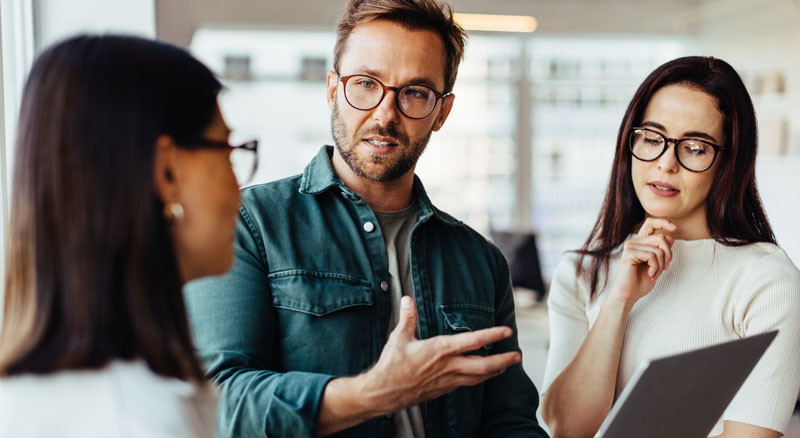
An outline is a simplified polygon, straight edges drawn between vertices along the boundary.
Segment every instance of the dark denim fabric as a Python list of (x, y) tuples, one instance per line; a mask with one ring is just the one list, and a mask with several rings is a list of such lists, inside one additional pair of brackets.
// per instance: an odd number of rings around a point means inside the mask
[[(355, 375), (367, 369), (376, 361), (386, 341), (391, 299), (380, 285), (389, 278), (387, 256), (379, 224), (371, 208), (336, 177), (330, 161), (332, 148), (324, 147), (300, 176), (243, 189), (233, 267), (226, 276), (198, 281), (186, 287), (185, 297), (195, 341), (210, 378), (222, 387), (217, 433), (226, 437), (299, 437), (312, 435), (324, 387), (333, 377)], [(505, 325), (514, 328), (514, 337), (473, 353), (484, 355), (519, 349), (508, 267), (500, 252), (475, 231), (432, 206), (418, 178), (413, 186), (419, 203), (419, 217), (410, 237), (410, 263), (419, 315), (419, 338)], [(483, 384), (462, 388), (422, 405), (427, 437), (546, 437), (534, 418), (538, 403), (538, 392), (519, 364)], [(335, 435), (343, 437), (395, 437), (393, 420), (382, 416)]]

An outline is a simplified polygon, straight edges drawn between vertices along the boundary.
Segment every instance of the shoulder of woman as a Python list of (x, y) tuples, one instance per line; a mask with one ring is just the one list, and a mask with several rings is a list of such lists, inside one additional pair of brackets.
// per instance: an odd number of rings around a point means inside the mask
[(775, 244), (760, 242), (742, 247), (748, 251), (752, 261), (751, 266), (757, 271), (753, 272), (761, 275), (768, 274), (784, 275), (797, 278), (800, 276), (800, 271), (784, 250)]
[[(70, 427), (80, 427), (87, 412), (99, 418), (89, 426), (84, 425), (84, 431), (93, 436), (212, 436), (213, 425), (218, 397), (216, 388), (208, 384), (195, 384), (155, 374), (143, 361), (113, 361), (105, 367), (95, 370), (68, 370), (42, 375), (23, 375), (0, 379), (0, 419), (15, 417), (15, 423), (0, 421), (13, 430), (30, 431), (24, 423), (35, 414), (39, 421), (68, 418), (60, 426), (66, 435), (72, 436)], [(0, 426), (0, 436), (25, 436), (26, 434), (3, 434), (4, 429)]]
[[(588, 293), (589, 277), (591, 272), (593, 256), (584, 256), (582, 261), (579, 253), (570, 250), (562, 255), (554, 271), (550, 287), (550, 297), (561, 295), (569, 295), (575, 298), (588, 299)], [(582, 268), (582, 274), (578, 276), (578, 264), (580, 260)]]
[(195, 383), (181, 380), (176, 378), (163, 376), (155, 373), (142, 361), (124, 362), (120, 361), (112, 364), (109, 371), (113, 374), (116, 386), (120, 393), (135, 395), (147, 391), (154, 393), (159, 393), (168, 400), (171, 398), (175, 400), (192, 398), (204, 393), (207, 388), (207, 384), (199, 385)]
[(775, 302), (776, 306), (800, 309), (800, 271), (788, 256), (785, 251), (776, 245), (768, 243), (758, 243), (740, 247), (733, 248), (740, 260), (731, 262), (731, 274), (739, 279), (735, 282), (739, 297), (743, 303), (752, 303), (754, 299), (763, 302)]
[[(553, 281), (575, 279), (577, 271), (578, 263), (581, 255), (574, 251), (569, 251), (564, 253), (563, 253), (558, 262), (554, 271)], [(591, 256), (584, 256), (582, 262), (583, 270), (591, 268)]]
[(176, 436), (187, 435), (189, 430), (195, 428), (204, 415), (210, 412), (212, 418), (216, 408), (217, 396), (216, 389), (208, 384), (198, 384), (156, 374), (149, 369), (142, 361), (115, 364), (116, 368), (115, 385), (126, 406), (125, 415), (128, 419), (127, 423), (137, 432), (143, 434), (153, 432), (168, 436)]

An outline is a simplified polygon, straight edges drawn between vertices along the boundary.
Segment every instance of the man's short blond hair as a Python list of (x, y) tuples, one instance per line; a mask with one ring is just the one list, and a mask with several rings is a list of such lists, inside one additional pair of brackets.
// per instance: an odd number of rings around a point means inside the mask
[(395, 22), (406, 28), (413, 30), (430, 30), (441, 36), (445, 49), (445, 85), (444, 94), (452, 91), (456, 78), (458, 67), (462, 59), (467, 35), (464, 29), (454, 21), (452, 8), (449, 4), (434, 0), (349, 0), (344, 12), (337, 25), (337, 39), (334, 51), (334, 69), (339, 73), (339, 65), (348, 39), (354, 28), (358, 25), (379, 19), (383, 19)]

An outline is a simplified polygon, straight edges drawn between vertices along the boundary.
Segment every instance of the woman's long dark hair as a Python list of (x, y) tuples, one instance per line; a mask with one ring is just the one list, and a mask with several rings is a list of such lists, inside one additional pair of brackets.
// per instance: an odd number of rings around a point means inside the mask
[[(651, 97), (663, 87), (675, 84), (685, 85), (704, 92), (715, 98), (720, 111), (724, 116), (725, 149), (718, 158), (717, 169), (710, 191), (706, 199), (707, 225), (712, 238), (725, 245), (738, 246), (758, 242), (775, 243), (775, 238), (763, 209), (756, 185), (755, 174), (755, 162), (758, 145), (755, 112), (745, 86), (736, 71), (726, 62), (716, 58), (691, 56), (675, 59), (659, 67), (649, 75), (637, 90), (627, 109), (619, 129), (609, 185), (599, 216), (588, 238), (580, 250), (576, 270), (578, 276), (589, 273), (590, 294), (597, 292), (601, 270), (607, 272), (610, 255), (614, 249), (621, 245), (645, 218), (645, 212), (635, 193), (631, 176), (631, 154), (628, 148), (628, 141), (632, 128), (640, 124)], [(591, 256), (591, 265), (587, 268), (584, 263), (585, 256)]]
[(221, 84), (207, 68), (182, 49), (163, 43), (134, 37), (110, 36), (77, 36), (54, 45), (42, 53), (34, 63), (23, 94), (15, 159), (14, 188), (7, 251), (5, 307), (0, 343), (0, 375), (52, 372), (67, 369), (99, 368), (113, 359), (143, 359), (155, 373), (189, 380), (202, 380), (202, 372), (195, 355), (181, 292), (182, 282), (161, 202), (154, 189), (155, 142), (159, 135), (169, 134), (179, 146), (198, 138), (213, 119)]

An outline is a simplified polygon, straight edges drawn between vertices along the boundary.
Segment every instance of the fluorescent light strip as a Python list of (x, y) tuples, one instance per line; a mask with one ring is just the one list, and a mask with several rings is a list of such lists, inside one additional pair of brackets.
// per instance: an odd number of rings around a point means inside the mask
[(454, 13), (455, 21), (467, 30), (491, 31), (510, 32), (532, 32), (536, 30), (537, 26), (537, 22), (535, 18), (531, 16), (499, 15), (480, 14)]

